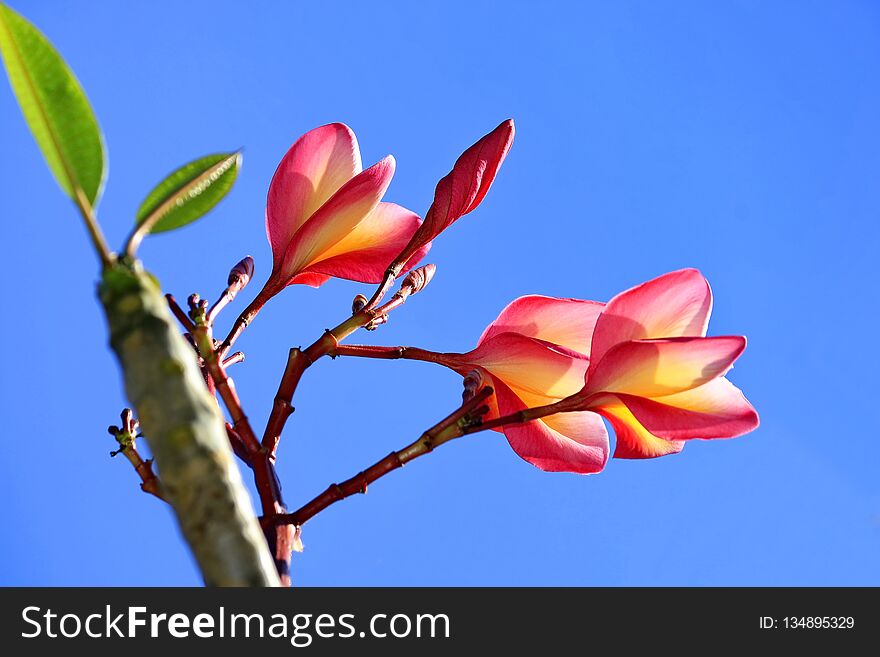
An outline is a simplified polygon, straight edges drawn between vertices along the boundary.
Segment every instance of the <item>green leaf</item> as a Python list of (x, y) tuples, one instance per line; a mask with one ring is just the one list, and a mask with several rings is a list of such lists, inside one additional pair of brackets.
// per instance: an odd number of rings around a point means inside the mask
[(17, 97), (26, 120), (49, 166), (61, 187), (75, 202), (81, 194), (87, 199), (91, 207), (95, 206), (101, 194), (105, 177), (105, 149), (99, 126), (81, 86), (60, 55), (46, 38), (28, 21), (5, 5), (0, 4), (0, 48), (14, 93)]
[(193, 161), (174, 171), (153, 189), (142, 203), (137, 213), (136, 224), (144, 227), (146, 232), (155, 233), (172, 230), (193, 222), (211, 210), (231, 189), (237, 177), (241, 164), (241, 152), (208, 155)]

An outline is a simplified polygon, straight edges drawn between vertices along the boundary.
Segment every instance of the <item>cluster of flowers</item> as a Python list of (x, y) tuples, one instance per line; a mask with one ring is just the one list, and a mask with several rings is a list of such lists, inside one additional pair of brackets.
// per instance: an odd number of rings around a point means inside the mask
[[(742, 336), (705, 337), (713, 299), (707, 280), (695, 269), (682, 269), (621, 292), (607, 303), (529, 295), (513, 300), (487, 328), (472, 351), (458, 354), (433, 354), (430, 359), (465, 375), (476, 369), (495, 390), (487, 420), (554, 403), (561, 412), (533, 420), (500, 427), (516, 454), (544, 471), (595, 473), (603, 469), (611, 452), (603, 416), (616, 432), (616, 458), (648, 458), (681, 452), (686, 440), (734, 437), (758, 427), (758, 415), (743, 395), (725, 376), (747, 344)], [(363, 170), (357, 140), (349, 127), (337, 123), (314, 129), (299, 139), (284, 156), (269, 188), (266, 223), (273, 254), (273, 271), (254, 304), (256, 308), (291, 283), (319, 286), (332, 277), (379, 284), (390, 264), (401, 272), (413, 267), (427, 252), (434, 237), (475, 208), (485, 196), (513, 141), (513, 121), (506, 121), (467, 150), (437, 186), (434, 201), (424, 220), (402, 206), (381, 201), (394, 173), (395, 160), (390, 156)]]

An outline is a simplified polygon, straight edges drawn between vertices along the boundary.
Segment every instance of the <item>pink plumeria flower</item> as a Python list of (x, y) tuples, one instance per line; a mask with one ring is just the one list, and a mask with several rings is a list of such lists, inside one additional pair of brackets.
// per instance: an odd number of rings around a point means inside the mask
[(584, 388), (574, 396), (578, 409), (596, 411), (607, 418), (616, 432), (615, 458), (650, 458), (680, 452), (686, 440), (736, 437), (754, 429), (760, 424), (756, 411), (737, 388), (724, 376), (745, 348), (747, 340), (741, 336), (705, 337), (712, 306), (712, 294), (708, 283), (698, 270), (686, 269), (664, 275), (619, 294), (607, 304), (598, 318), (592, 333), (589, 366), (586, 371)]
[(593, 474), (603, 469), (611, 448), (601, 415), (607, 418), (616, 432), (615, 458), (647, 458), (680, 452), (686, 439), (735, 437), (758, 427), (758, 416), (749, 402), (724, 376), (745, 347), (745, 337), (705, 337), (712, 301), (710, 286), (697, 270), (687, 269), (665, 275), (617, 295), (608, 303), (534, 296), (518, 298), (486, 329), (474, 351), (463, 354), (440, 354), (434, 359), (464, 375), (474, 368), (484, 374), (496, 392), (496, 403), (486, 420), (561, 401), (569, 411), (521, 424), (504, 425), (503, 432), (517, 454), (542, 470)]
[[(482, 373), (487, 384), (495, 389), (494, 403), (485, 420), (508, 415), (524, 409), (550, 404), (574, 395), (582, 389), (589, 364), (590, 337), (603, 305), (597, 302), (539, 296), (524, 296), (509, 304), (483, 333), (475, 349), (465, 354), (439, 354), (437, 361), (464, 375), (475, 368)], [(561, 471), (588, 474), (602, 471), (610, 451), (608, 435), (601, 416), (588, 411), (561, 413), (523, 424), (506, 425), (502, 431), (515, 452), (526, 461), (545, 471)]]
[[(357, 140), (351, 129), (339, 122), (313, 129), (297, 140), (282, 159), (271, 182), (267, 198), (266, 227), (273, 254), (273, 270), (260, 297), (264, 300), (292, 283), (318, 287), (332, 277), (368, 283), (379, 283), (387, 267), (409, 241), (422, 222), (415, 213), (395, 204), (381, 201), (394, 173), (395, 161), (391, 155), (363, 171)], [(407, 269), (427, 252), (428, 244), (424, 244), (408, 258)]]

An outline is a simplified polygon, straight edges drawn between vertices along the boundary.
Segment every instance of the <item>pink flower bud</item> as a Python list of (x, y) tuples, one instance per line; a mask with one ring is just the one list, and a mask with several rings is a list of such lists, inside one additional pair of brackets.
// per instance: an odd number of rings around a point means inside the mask
[(434, 200), (423, 222), (395, 262), (403, 264), (415, 253), (461, 217), (475, 209), (481, 202), (490, 188), (512, 144), (515, 130), (513, 120), (509, 118), (465, 151), (457, 160), (451, 172), (439, 181), (435, 190)]

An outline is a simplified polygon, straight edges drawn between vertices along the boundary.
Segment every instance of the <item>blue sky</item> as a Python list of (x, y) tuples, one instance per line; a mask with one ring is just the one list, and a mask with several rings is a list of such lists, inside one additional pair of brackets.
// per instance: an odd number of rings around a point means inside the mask
[[(247, 253), (256, 257), (258, 283), (266, 279), (271, 259), (262, 223), (267, 185), (282, 154), (301, 133), (330, 121), (345, 121), (359, 136), (365, 165), (393, 152), (399, 165), (387, 198), (424, 213), (435, 185), (463, 148), (508, 116), (518, 123), (514, 147), (485, 203), (436, 242), (430, 260), (439, 266), (434, 282), (376, 333), (357, 335), (357, 341), (466, 351), (500, 309), (519, 294), (535, 293), (605, 300), (622, 289), (670, 270), (692, 265), (704, 271), (716, 295), (711, 334), (747, 334), (750, 345), (730, 376), (758, 408), (763, 426), (743, 439), (691, 443), (680, 455), (647, 461), (614, 461), (597, 477), (543, 473), (518, 459), (499, 436), (480, 434), (450, 445), (373, 485), (369, 494), (340, 503), (305, 526), (306, 551), (293, 561), (295, 583), (312, 585), (880, 585), (880, 448), (873, 331), (878, 323), (876, 262), (880, 213), (880, 6), (873, 2), (570, 2), (302, 3), (42, 2), (19, 0), (10, 4), (40, 26), (67, 58), (89, 94), (109, 144), (110, 176), (99, 216), (114, 245), (121, 244), (143, 195), (168, 171), (201, 154), (244, 146), (244, 169), (234, 191), (212, 215), (181, 231), (150, 239), (141, 254), (169, 292), (218, 294), (230, 266)], [(4, 82), (0, 97), (4, 299), (0, 492), (6, 501), (0, 548), (0, 584), (197, 584), (200, 580), (166, 507), (140, 492), (128, 463), (107, 458), (114, 442), (105, 432), (125, 403), (94, 291), (96, 264), (73, 208), (55, 186)], [(295, 506), (409, 441), (457, 404), (459, 377), (424, 363), (323, 361), (305, 376), (278, 458), (287, 501)], [(249, 359), (234, 375), (249, 415), (263, 425), (289, 347), (310, 342), (342, 317), (363, 285), (335, 280), (320, 290), (289, 288), (267, 307), (239, 343)]]

